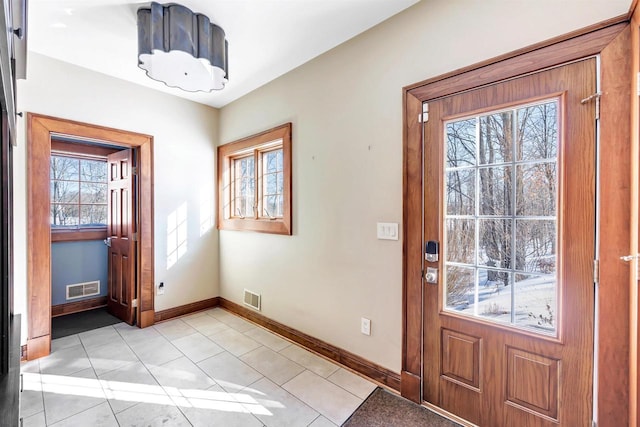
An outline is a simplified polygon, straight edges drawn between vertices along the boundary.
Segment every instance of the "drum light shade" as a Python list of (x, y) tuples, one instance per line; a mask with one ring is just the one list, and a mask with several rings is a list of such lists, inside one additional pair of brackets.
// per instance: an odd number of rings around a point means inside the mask
[(160, 4), (153, 1), (150, 6), (139, 8), (137, 12), (138, 34), (138, 66), (143, 69), (150, 78), (163, 82), (168, 86), (178, 88), (190, 92), (209, 92), (223, 89), (228, 81), (228, 45), (223, 28), (211, 23), (209, 18), (201, 14), (194, 13), (187, 7), (176, 4)]

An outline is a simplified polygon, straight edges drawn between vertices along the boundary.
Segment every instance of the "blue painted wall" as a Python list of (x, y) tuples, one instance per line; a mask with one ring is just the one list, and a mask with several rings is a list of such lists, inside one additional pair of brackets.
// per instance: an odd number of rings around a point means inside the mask
[(101, 239), (95, 241), (61, 242), (52, 243), (51, 248), (52, 273), (51, 280), (52, 286), (51, 293), (52, 305), (62, 304), (97, 297), (97, 296), (66, 300), (66, 285), (100, 280), (100, 296), (107, 296), (108, 260), (107, 248)]

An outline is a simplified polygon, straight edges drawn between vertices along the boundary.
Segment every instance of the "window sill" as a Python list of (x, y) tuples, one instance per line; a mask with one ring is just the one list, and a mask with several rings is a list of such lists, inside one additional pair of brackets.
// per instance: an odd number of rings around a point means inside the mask
[(277, 220), (263, 219), (248, 219), (233, 218), (229, 219), (224, 219), (219, 223), (218, 230), (250, 231), (273, 234), (292, 235), (290, 222), (281, 219)]
[(51, 229), (51, 242), (79, 241), (98, 240), (103, 240), (107, 238), (107, 232), (106, 227), (102, 229), (92, 229), (80, 230), (76, 229), (72, 230), (61, 230)]

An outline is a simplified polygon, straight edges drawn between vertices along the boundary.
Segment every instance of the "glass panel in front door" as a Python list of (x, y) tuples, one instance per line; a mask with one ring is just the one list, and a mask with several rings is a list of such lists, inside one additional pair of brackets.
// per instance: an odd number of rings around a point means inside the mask
[(445, 122), (444, 219), (444, 310), (463, 315), (522, 328), (546, 335), (557, 336), (557, 242), (558, 238), (557, 225), (559, 126), (559, 102), (556, 98)]

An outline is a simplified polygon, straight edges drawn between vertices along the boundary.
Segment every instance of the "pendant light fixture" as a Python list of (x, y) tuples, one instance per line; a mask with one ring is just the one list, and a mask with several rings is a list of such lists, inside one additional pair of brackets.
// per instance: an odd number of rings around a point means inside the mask
[(140, 7), (137, 12), (138, 34), (138, 66), (143, 69), (150, 78), (163, 82), (168, 86), (178, 88), (190, 92), (209, 92), (223, 89), (228, 81), (228, 43), (223, 29), (219, 26), (211, 23), (207, 16), (193, 12), (187, 7), (173, 3), (163, 5), (153, 1), (149, 7)]

